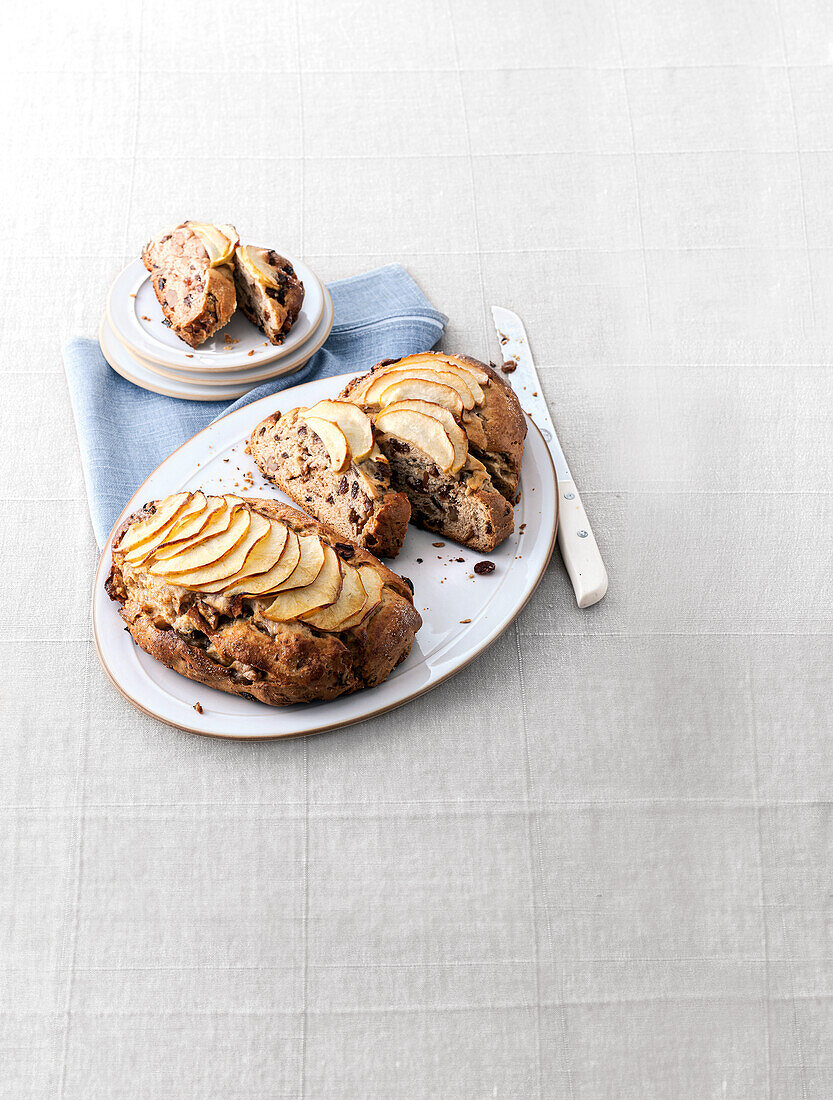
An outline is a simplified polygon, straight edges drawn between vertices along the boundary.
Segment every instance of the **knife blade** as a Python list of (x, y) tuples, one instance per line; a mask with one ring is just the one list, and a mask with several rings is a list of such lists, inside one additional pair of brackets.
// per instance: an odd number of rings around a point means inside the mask
[(523, 323), (515, 313), (502, 307), (492, 305), (491, 309), (504, 363), (511, 366), (511, 384), (525, 411), (540, 431), (551, 453), (558, 483), (559, 507), (558, 544), (580, 608), (589, 607), (602, 599), (608, 588), (608, 576), (585, 509), (556, 433), (530, 349), (527, 335)]

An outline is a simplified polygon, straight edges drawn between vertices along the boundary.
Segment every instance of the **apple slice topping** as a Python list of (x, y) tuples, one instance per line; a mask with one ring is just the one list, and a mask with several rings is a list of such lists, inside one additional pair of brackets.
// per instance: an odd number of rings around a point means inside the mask
[(298, 537), (299, 551), (299, 558), (295, 567), (285, 580), (271, 589), (272, 592), (280, 592), (307, 586), (315, 580), (324, 565), (324, 546), (317, 535), (302, 535)]
[[(246, 576), (239, 580), (235, 578), (224, 592), (230, 596), (241, 594), (254, 596), (269, 595), (278, 590), (281, 585), (294, 570), (300, 559), (299, 537), (287, 527), (285, 546), (275, 565), (266, 572), (253, 576)], [(273, 523), (273, 528), (280, 525)]]
[(183, 523), (189, 523), (195, 520), (199, 520), (205, 507), (205, 498), (202, 493), (196, 493), (179, 513), (149, 540), (140, 544), (125, 555), (125, 562), (132, 566), (138, 565), (149, 559), (159, 547), (166, 544)]
[(328, 420), (303, 415), (303, 423), (320, 438), (328, 453), (331, 466), (334, 472), (342, 472), (350, 465), (351, 457), (350, 447), (346, 436), (339, 426)]
[(205, 540), (225, 532), (229, 527), (233, 518), (235, 505), (230, 503), (226, 497), (209, 498), (209, 502), (219, 502), (219, 506), (214, 511), (212, 503), (212, 511), (205, 525), (196, 533), (189, 537), (173, 541), (165, 540), (156, 551), (154, 556), (156, 561), (164, 561), (173, 557)]
[(250, 527), (252, 514), (244, 507), (235, 504), (233, 518), (227, 530), (210, 538), (203, 539), (168, 559), (155, 561), (150, 567), (149, 572), (153, 575), (158, 575), (171, 579), (171, 583), (178, 583), (176, 578), (183, 574), (189, 574), (217, 562), (244, 539)]
[[(337, 632), (359, 624), (380, 602), (384, 583), (374, 568), (343, 563), (332, 546), (315, 533), (298, 535), (284, 523), (261, 514), (247, 501), (233, 495), (207, 497), (200, 491), (193, 494), (179, 494), (159, 502), (153, 517), (158, 525), (168, 519), (147, 542), (157, 549), (141, 567), (166, 583), (213, 596), (242, 596), (272, 600), (262, 615), (278, 623), (298, 618), (323, 631)], [(442, 423), (413, 409), (393, 410), (398, 417), (419, 417), (443, 433)], [(150, 524), (141, 529), (146, 536)], [(446, 448), (453, 450), (446, 436)]]
[(438, 421), (443, 427), (454, 449), (454, 460), (449, 472), (456, 473), (462, 469), (465, 464), (468, 453), (468, 440), (465, 432), (456, 421), (452, 413), (436, 403), (420, 400), (404, 400), (386, 407), (384, 412), (409, 411), (431, 417)]
[(377, 430), (416, 447), (445, 472), (450, 472), (455, 464), (455, 449), (444, 427), (439, 420), (422, 412), (404, 408), (390, 407), (381, 411), (375, 418), (375, 425)]
[(340, 560), (334, 549), (318, 540), (322, 547), (324, 560), (321, 568), (314, 580), (306, 586), (279, 592), (275, 599), (263, 613), (265, 618), (282, 622), (297, 618), (307, 612), (319, 608), (327, 607), (337, 601), (342, 587), (342, 576)]
[(382, 395), (388, 387), (398, 382), (418, 379), (448, 386), (458, 393), (464, 409), (473, 409), (475, 405), (475, 395), (469, 386), (458, 374), (429, 367), (399, 370), (396, 364), (374, 374), (364, 382), (355, 392), (352, 398), (362, 404), (371, 405), (380, 404)]
[(358, 568), (342, 563), (343, 573), (341, 591), (337, 600), (328, 606), (303, 613), (300, 617), (310, 625), (320, 630), (333, 632), (343, 629), (343, 624), (362, 609), (367, 599), (367, 594), (362, 583)]
[(154, 513), (145, 519), (131, 525), (124, 535), (118, 548), (118, 552), (125, 553), (154, 538), (156, 534), (173, 525), (189, 501), (192, 494), (184, 492), (167, 498), (159, 504)]
[(475, 379), (480, 384), (489, 384), (490, 378), (487, 372), (457, 356), (440, 353), (425, 352), (416, 354), (400, 361), (399, 367), (403, 364), (414, 364), (433, 363), (439, 365), (441, 369), (449, 369), (453, 371), (462, 371)]
[(307, 420), (311, 417), (329, 421), (339, 427), (347, 439), (353, 462), (360, 462), (367, 458), (373, 447), (373, 433), (370, 419), (358, 406), (348, 401), (332, 400), (324, 400), (307, 410), (303, 417)]
[(201, 535), (213, 517), (226, 509), (226, 503), (223, 497), (215, 496), (206, 498), (201, 492), (194, 495), (203, 499), (201, 509), (192, 511), (190, 506), (185, 509), (160, 545), (160, 549), (164, 545), (165, 550), (176, 545), (177, 549), (181, 548), (184, 543)]
[(443, 373), (449, 373), (455, 376), (466, 385), (471, 392), (476, 406), (485, 403), (485, 397), (480, 380), (476, 375), (465, 368), (456, 366), (455, 364), (447, 362), (441, 362), (434, 369), (442, 368)]
[(185, 224), (199, 237), (206, 249), (209, 259), (210, 267), (214, 267), (231, 264), (234, 254), (235, 247), (239, 244), (239, 237), (233, 226), (227, 225), (217, 225), (210, 223), (198, 223), (189, 221)]
[(404, 376), (383, 389), (379, 396), (379, 403), (383, 408), (400, 401), (409, 400), (420, 400), (433, 403), (442, 407), (458, 417), (462, 417), (464, 406), (461, 396), (457, 389), (438, 381)]
[(217, 561), (193, 571), (176, 575), (176, 583), (184, 587), (195, 588), (207, 593), (214, 593), (223, 591), (239, 576), (252, 552), (268, 538), (271, 526), (269, 520), (252, 511), (249, 529), (243, 539)]
[(489, 377), (482, 370), (463, 364), (454, 357), (434, 355), (429, 353), (423, 353), (403, 360), (391, 368), (399, 371), (406, 370), (410, 373), (415, 369), (429, 369), (454, 375), (464, 382), (471, 392), (474, 398), (475, 404), (482, 404), (485, 400), (482, 385), (488, 383)]
[(344, 630), (360, 625), (380, 603), (384, 584), (383, 580), (375, 568), (368, 565), (358, 566), (362, 584), (366, 594), (364, 604), (354, 615), (343, 621), (339, 629)]
[(279, 283), (273, 267), (269, 262), (267, 250), (248, 245), (235, 248), (235, 259), (237, 264), (245, 269), (253, 280), (263, 286), (279, 287)]
[(270, 572), (280, 560), (286, 546), (289, 530), (284, 524), (268, 520), (269, 530), (266, 538), (256, 543), (245, 560), (244, 564), (235, 576), (233, 580), (240, 582), (247, 579), (253, 579)]

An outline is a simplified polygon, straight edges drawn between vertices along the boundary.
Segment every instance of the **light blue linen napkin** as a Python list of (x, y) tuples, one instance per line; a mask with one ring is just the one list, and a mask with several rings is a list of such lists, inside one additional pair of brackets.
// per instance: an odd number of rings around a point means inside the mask
[(63, 357), (79, 443), (91, 517), (96, 539), (100, 547), (132, 493), (167, 456), (213, 421), (253, 401), (309, 380), (367, 369), (377, 361), (429, 350), (441, 337), (447, 318), (431, 305), (401, 265), (390, 265), (328, 285), (334, 304), (334, 328), (322, 348), (301, 370), (265, 383), (231, 404), (180, 400), (152, 393), (131, 384), (113, 371), (102, 356), (97, 340), (77, 337), (64, 344)]

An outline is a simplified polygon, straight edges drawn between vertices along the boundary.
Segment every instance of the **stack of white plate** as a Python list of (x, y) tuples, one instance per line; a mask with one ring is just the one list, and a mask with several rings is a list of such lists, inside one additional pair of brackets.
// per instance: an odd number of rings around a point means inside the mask
[(299, 369), (325, 343), (333, 324), (333, 302), (327, 289), (303, 262), (290, 260), (305, 289), (303, 308), (282, 345), (274, 345), (238, 310), (225, 327), (196, 349), (190, 348), (165, 325), (163, 314), (142, 261), (137, 259), (121, 272), (111, 288), (99, 335), (102, 354), (113, 369), (135, 385), (160, 394), (185, 399), (211, 401), (238, 398), (264, 381)]

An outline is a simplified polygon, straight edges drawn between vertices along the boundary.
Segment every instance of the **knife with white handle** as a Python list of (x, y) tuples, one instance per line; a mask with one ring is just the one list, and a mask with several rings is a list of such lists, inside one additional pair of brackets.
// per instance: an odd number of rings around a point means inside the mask
[(586, 608), (600, 601), (608, 589), (608, 576), (587, 515), (556, 434), (530, 350), (523, 323), (515, 313), (502, 307), (492, 306), (492, 313), (504, 363), (513, 366), (511, 383), (526, 413), (539, 429), (551, 452), (558, 483), (559, 502), (558, 544), (580, 608)]

